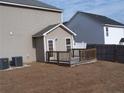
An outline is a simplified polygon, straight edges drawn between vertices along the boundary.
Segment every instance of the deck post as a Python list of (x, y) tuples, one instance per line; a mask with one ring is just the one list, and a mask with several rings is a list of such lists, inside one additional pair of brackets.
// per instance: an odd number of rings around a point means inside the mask
[(47, 59), (49, 63), (50, 60), (50, 52), (47, 52)]
[(48, 52), (46, 52), (46, 62), (48, 62)]
[(73, 54), (73, 59), (74, 57), (74, 50), (72, 50)]
[[(67, 53), (69, 53), (69, 65), (71, 65), (71, 51)], [(74, 50), (73, 49), (73, 51), (74, 51)]]
[(59, 65), (59, 52), (57, 52), (57, 62)]
[(81, 61), (81, 50), (79, 50), (79, 61)]
[(86, 55), (86, 50), (84, 50), (84, 60), (87, 60)]

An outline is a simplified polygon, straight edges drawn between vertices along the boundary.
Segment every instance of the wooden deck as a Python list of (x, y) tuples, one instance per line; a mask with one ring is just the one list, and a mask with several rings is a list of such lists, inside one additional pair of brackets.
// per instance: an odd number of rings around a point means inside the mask
[(73, 49), (75, 50), (67, 51), (47, 51), (47, 53), (45, 54), (47, 54), (46, 58), (48, 63), (59, 64), (72, 65), (81, 64), (88, 63), (93, 61), (93, 63), (95, 59), (96, 61), (96, 49), (85, 49), (87, 50), (81, 49)]

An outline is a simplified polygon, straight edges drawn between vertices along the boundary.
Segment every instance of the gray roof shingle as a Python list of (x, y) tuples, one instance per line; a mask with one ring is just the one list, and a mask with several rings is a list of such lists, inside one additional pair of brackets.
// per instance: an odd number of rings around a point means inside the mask
[(44, 33), (50, 30), (59, 24), (52, 24), (54, 25), (50, 25), (45, 28), (39, 32), (33, 35), (32, 37), (38, 37), (43, 36)]
[(112, 19), (105, 16), (94, 14), (83, 12), (79, 12), (81, 11), (77, 12), (88, 16), (91, 18), (93, 18), (93, 19), (98, 21), (104, 24), (117, 25), (124, 26), (124, 24), (123, 24)]
[(63, 24), (65, 25), (69, 22), (67, 21), (63, 22)]
[(73, 35), (77, 35), (76, 34), (65, 27), (63, 26), (65, 25), (59, 24), (52, 24), (54, 25), (50, 25), (45, 28), (42, 30), (31, 36), (34, 37), (38, 37), (45, 36), (43, 34), (47, 32), (55, 27), (62, 27), (64, 30)]
[(120, 42), (124, 42), (124, 38), (121, 38)]
[(42, 2), (37, 0), (0, 0), (0, 1), (5, 2), (17, 4), (27, 5), (31, 6), (40, 7), (51, 9), (60, 10), (60, 11), (62, 10), (53, 6)]

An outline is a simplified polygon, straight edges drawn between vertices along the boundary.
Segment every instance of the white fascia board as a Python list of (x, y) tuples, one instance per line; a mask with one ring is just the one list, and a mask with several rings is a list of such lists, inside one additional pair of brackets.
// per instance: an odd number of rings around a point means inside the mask
[(44, 36), (48, 35), (47, 34), (55, 29), (61, 25), (59, 23), (58, 25), (49, 30), (42, 35)]
[(44, 37), (44, 60), (46, 63), (46, 54), (47, 48), (46, 50), (46, 45), (47, 41), (46, 43), (46, 37), (44, 35), (43, 39)]
[(66, 26), (62, 24), (59, 24), (62, 26), (71, 33), (75, 36), (78, 34), (75, 33)]
[(61, 23), (65, 22), (63, 21), (64, 19), (63, 20), (64, 16), (64, 13), (62, 11), (61, 16)]
[(76, 36), (76, 33), (75, 33), (68, 28), (64, 25), (60, 23), (61, 24), (59, 24), (51, 29), (42, 35), (45, 36), (50, 32), (57, 28), (57, 27), (62, 26), (63, 27), (75, 36)]
[(124, 28), (124, 26), (119, 25), (115, 25), (107, 24), (103, 24), (106, 26), (115, 27), (120, 28)]
[(63, 10), (60, 10), (48, 8), (40, 7), (28, 5), (19, 4), (7, 2), (0, 1), (1, 4), (4, 4), (17, 6), (30, 8), (40, 9), (44, 10), (53, 11), (59, 12), (63, 12)]

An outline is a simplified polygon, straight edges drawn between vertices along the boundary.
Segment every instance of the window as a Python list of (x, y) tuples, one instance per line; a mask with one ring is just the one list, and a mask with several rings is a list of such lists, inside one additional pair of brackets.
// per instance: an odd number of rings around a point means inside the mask
[(109, 31), (107, 26), (106, 28), (106, 35), (108, 38), (109, 35)]
[(71, 43), (70, 44), (70, 39), (66, 39), (66, 45), (70, 45)]
[(53, 51), (53, 42), (54, 41), (50, 40), (48, 42), (49, 51)]
[(71, 49), (71, 41), (68, 37), (68, 39), (66, 39), (66, 47), (67, 51), (70, 51)]
[[(53, 51), (53, 44), (53, 40), (48, 40), (48, 50), (51, 51)], [(48, 56), (53, 57), (53, 52), (50, 52), (50, 55)]]

